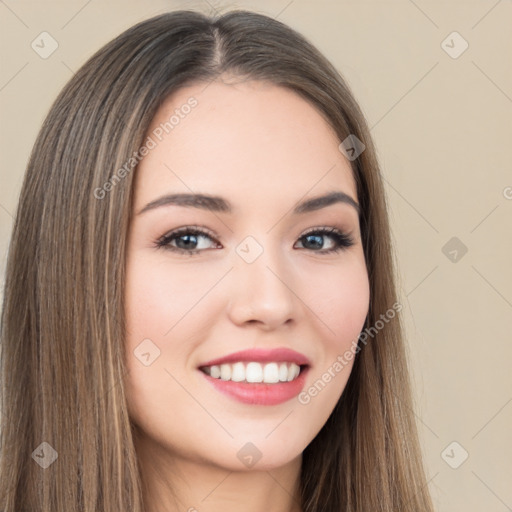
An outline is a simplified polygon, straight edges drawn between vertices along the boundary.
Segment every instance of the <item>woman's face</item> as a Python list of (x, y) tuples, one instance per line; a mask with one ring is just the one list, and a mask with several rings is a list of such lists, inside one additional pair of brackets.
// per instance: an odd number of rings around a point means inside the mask
[[(233, 471), (255, 468), (266, 469), (281, 466), (298, 457), (327, 421), (346, 384), (354, 361), (343, 354), (353, 349), (369, 309), (369, 286), (356, 207), (349, 200), (358, 201), (350, 164), (338, 148), (341, 142), (317, 110), (292, 91), (262, 82), (247, 81), (229, 85), (218, 80), (208, 85), (198, 84), (181, 89), (161, 106), (149, 131), (143, 158), (136, 171), (133, 219), (130, 228), (127, 257), (127, 388), (130, 416), (145, 438), (163, 453), (195, 463), (216, 465)], [(342, 200), (308, 202), (312, 199), (335, 193)], [(193, 199), (194, 193), (216, 199)], [(231, 356), (238, 351), (257, 352)]]

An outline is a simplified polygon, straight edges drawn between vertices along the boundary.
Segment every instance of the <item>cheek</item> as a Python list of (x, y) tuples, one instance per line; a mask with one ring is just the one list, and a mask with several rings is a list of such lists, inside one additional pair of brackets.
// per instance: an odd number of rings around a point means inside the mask
[[(194, 332), (199, 327), (198, 315), (205, 312), (199, 307), (193, 308), (211, 284), (200, 284), (206, 276), (191, 275), (190, 271), (170, 267), (160, 262), (150, 261), (142, 254), (132, 256), (127, 262), (126, 285), (126, 361), (129, 374), (125, 384), (130, 417), (146, 432), (150, 432), (161, 441), (182, 437), (181, 426), (175, 422), (175, 410), (187, 411), (187, 422), (200, 424), (203, 419), (199, 408), (194, 408), (189, 395), (182, 385), (188, 377), (189, 356), (195, 345)], [(216, 276), (210, 275), (210, 280)]]
[(153, 336), (168, 343), (171, 337), (170, 332), (186, 317), (194, 312), (201, 298), (205, 293), (215, 282), (218, 277), (211, 272), (203, 276), (186, 268), (171, 268), (163, 262), (154, 262), (150, 264), (142, 256), (134, 258), (127, 266), (126, 306), (127, 310), (127, 325), (128, 335), (131, 340)]
[(333, 282), (330, 286), (329, 294), (332, 300), (324, 302), (326, 311), (325, 315), (327, 323), (332, 326), (331, 328), (336, 334), (336, 338), (342, 346), (346, 345), (346, 342), (358, 337), (363, 325), (368, 312), (369, 304), (369, 284), (366, 271), (344, 275), (342, 280), (337, 283)]
[(324, 425), (346, 387), (357, 353), (357, 341), (362, 330), (368, 312), (370, 296), (368, 275), (363, 259), (354, 259), (343, 266), (321, 273), (317, 281), (318, 287), (304, 288), (304, 297), (317, 319), (315, 330), (321, 340), (317, 347), (317, 360), (308, 377), (305, 389), (298, 395), (299, 410), (310, 420), (304, 424), (307, 435), (312, 439)]
[(186, 394), (178, 383), (189, 377), (191, 360), (191, 355), (207, 334), (212, 324), (220, 318), (219, 301), (214, 301), (208, 293), (219, 279), (219, 269), (213, 270), (205, 266), (199, 271), (196, 267), (193, 271), (190, 265), (171, 265), (165, 261), (149, 260), (142, 252), (131, 256), (127, 262), (126, 285), (126, 338), (125, 342), (127, 366), (130, 373), (130, 401), (140, 409), (154, 411), (159, 410), (158, 401), (166, 394), (173, 397), (173, 401), (188, 400)]
[(322, 411), (332, 410), (342, 393), (351, 372), (356, 355), (357, 343), (368, 313), (370, 297), (369, 281), (366, 267), (362, 254), (346, 259), (346, 264), (317, 271), (316, 286), (302, 286), (304, 301), (315, 314), (310, 317), (316, 319), (315, 333), (320, 342), (317, 346), (317, 363), (312, 370), (307, 383), (312, 387), (305, 390), (302, 401), (300, 396), (298, 401), (305, 406), (311, 402), (310, 406), (317, 415)]
[(347, 260), (346, 264), (322, 270), (305, 270), (304, 275), (316, 275), (317, 279), (302, 281), (302, 294), (304, 302), (308, 305), (315, 314), (318, 320), (318, 327), (331, 348), (342, 349), (359, 336), (368, 312), (370, 296), (369, 283), (367, 271), (364, 261), (361, 257), (355, 257)]

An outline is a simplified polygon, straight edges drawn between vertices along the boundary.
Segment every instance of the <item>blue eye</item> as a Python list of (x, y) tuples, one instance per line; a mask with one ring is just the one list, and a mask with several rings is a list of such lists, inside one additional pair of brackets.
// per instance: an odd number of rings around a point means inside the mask
[[(189, 227), (185, 227), (176, 230), (162, 237), (157, 241), (156, 246), (167, 249), (172, 251), (190, 254), (195, 254), (205, 249), (204, 245), (198, 241), (202, 239), (208, 239), (213, 241), (213, 237), (207, 232), (197, 228)], [(213, 245), (217, 248), (222, 247), (216, 241)]]
[[(354, 240), (348, 235), (335, 228), (319, 228), (311, 231), (302, 236), (298, 241), (306, 240), (306, 245), (310, 245), (314, 251), (322, 254), (338, 252), (351, 246), (354, 244)], [(329, 249), (315, 250), (314, 249), (324, 245), (325, 237), (334, 241)], [(304, 245), (304, 242), (300, 242)]]
[[(163, 236), (155, 242), (155, 247), (164, 249), (179, 253), (191, 255), (197, 254), (211, 248), (218, 249), (223, 247), (213, 237), (210, 233), (201, 229), (194, 227), (183, 227)], [(302, 248), (321, 254), (334, 253), (347, 248), (354, 244), (354, 240), (348, 235), (340, 231), (336, 228), (317, 228), (301, 236), (298, 241), (302, 244)], [(326, 239), (331, 240), (329, 248), (323, 248)]]

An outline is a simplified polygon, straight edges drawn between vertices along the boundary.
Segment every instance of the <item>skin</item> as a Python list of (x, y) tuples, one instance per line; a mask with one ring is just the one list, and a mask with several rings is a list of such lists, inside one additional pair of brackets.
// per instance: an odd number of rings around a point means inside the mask
[[(163, 103), (153, 121), (149, 133), (194, 95), (199, 104), (143, 158), (136, 171), (134, 202), (127, 251), (126, 301), (127, 315), (127, 397), (131, 419), (141, 433), (137, 442), (149, 511), (222, 511), (271, 512), (299, 512), (299, 481), (302, 453), (325, 423), (343, 391), (354, 362), (350, 361), (307, 405), (296, 398), (275, 406), (242, 404), (216, 390), (197, 369), (200, 363), (243, 349), (287, 347), (306, 355), (312, 363), (304, 390), (310, 388), (356, 340), (363, 327), (369, 304), (369, 285), (356, 208), (340, 202), (306, 214), (292, 215), (291, 210), (298, 202), (335, 190), (345, 192), (357, 202), (356, 187), (349, 162), (340, 151), (337, 135), (317, 110), (294, 92), (265, 82), (221, 78), (207, 86), (203, 83), (182, 88)], [(137, 214), (150, 202), (166, 194), (195, 192), (220, 196), (233, 203), (233, 214), (173, 205), (159, 207)], [(203, 226), (213, 237), (197, 238), (198, 255), (181, 254), (155, 245), (158, 238), (184, 226)], [(353, 237), (353, 245), (337, 253), (321, 253), (337, 244), (328, 234), (316, 246), (302, 236), (307, 230), (324, 227), (337, 228)], [(249, 265), (235, 249), (249, 235), (264, 249), (261, 255)], [(159, 348), (161, 354), (147, 367), (133, 353), (145, 338)], [(236, 454), (249, 441), (261, 451), (261, 458), (252, 468), (244, 465)], [(183, 237), (174, 239), (173, 246), (183, 242)]]

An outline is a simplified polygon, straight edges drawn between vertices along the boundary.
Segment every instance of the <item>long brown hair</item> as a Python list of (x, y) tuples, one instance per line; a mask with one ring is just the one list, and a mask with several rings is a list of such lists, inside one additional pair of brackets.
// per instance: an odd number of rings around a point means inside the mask
[[(163, 99), (184, 85), (213, 80), (224, 72), (246, 79), (264, 80), (291, 89), (313, 104), (335, 130), (341, 143), (350, 133), (362, 141), (367, 148), (351, 163), (361, 207), (360, 225), (370, 284), (370, 308), (365, 326), (371, 328), (397, 302), (394, 265), (385, 195), (376, 154), (364, 116), (346, 84), (334, 67), (301, 35), (272, 18), (246, 11), (233, 11), (216, 18), (192, 11), (178, 11), (157, 16), (133, 26), (102, 48), (74, 75), (53, 104), (36, 140), (25, 175), (9, 250), (2, 317), (2, 402), (0, 485), (0, 509), (4, 512), (40, 511), (93, 512), (144, 511), (141, 479), (125, 397), (124, 310), (125, 252), (130, 217), (134, 171), (129, 168), (113, 186), (105, 186), (143, 144), (148, 127)], [(301, 495), (303, 512), (432, 511), (416, 430), (400, 319), (398, 315), (359, 347), (347, 386), (328, 421), (303, 453)], [(59, 458), (46, 469), (35, 463), (37, 456)]]

